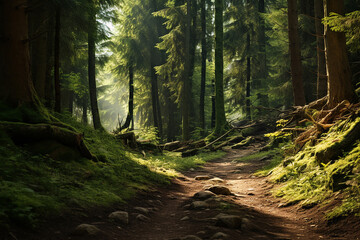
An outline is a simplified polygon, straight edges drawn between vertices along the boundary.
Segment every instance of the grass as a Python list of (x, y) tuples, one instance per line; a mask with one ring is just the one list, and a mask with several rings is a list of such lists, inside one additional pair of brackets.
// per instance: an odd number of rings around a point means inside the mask
[(85, 126), (64, 115), (55, 116), (66, 124), (70, 125), (78, 131), (84, 133), (86, 144), (92, 153), (103, 161), (96, 162), (84, 158), (75, 150), (52, 141), (46, 141), (19, 146), (14, 144), (6, 134), (0, 131), (0, 226), (6, 227), (10, 224), (16, 224), (32, 228), (38, 224), (39, 219), (45, 219), (51, 216), (65, 213), (73, 208), (80, 209), (89, 209), (93, 207), (102, 207), (123, 203), (134, 195), (136, 191), (149, 189), (160, 184), (168, 184), (171, 177), (176, 176), (178, 171), (196, 167), (211, 159), (217, 158), (225, 154), (221, 152), (211, 153), (203, 153), (195, 157), (182, 158), (177, 154), (172, 153), (156, 156), (149, 155), (146, 159), (139, 154), (127, 152), (113, 136), (107, 133), (93, 130), (91, 127)]
[[(303, 207), (308, 208), (323, 202), (334, 194), (340, 192), (345, 194), (344, 202), (341, 206), (337, 207), (327, 214), (328, 219), (349, 214), (360, 214), (360, 206), (359, 202), (360, 190), (359, 186), (360, 180), (359, 174), (360, 166), (360, 142), (355, 143), (353, 146), (349, 146), (349, 151), (344, 153), (336, 159), (325, 164), (319, 162), (316, 154), (320, 151), (326, 151), (326, 146), (331, 147), (333, 143), (338, 141), (339, 137), (343, 136), (350, 127), (351, 123), (347, 123), (348, 127), (344, 127), (344, 123), (335, 126), (327, 133), (323, 135), (319, 144), (314, 146), (308, 146), (273, 169), (271, 176), (271, 180), (281, 185), (274, 191), (275, 196), (281, 197), (292, 203), (300, 203)], [(354, 120), (355, 123), (360, 120)], [(342, 131), (339, 126), (343, 129)]]
[(260, 176), (267, 176), (274, 168), (280, 164), (283, 158), (283, 155), (281, 149), (277, 148), (266, 151), (258, 152), (253, 154), (242, 157), (236, 160), (236, 161), (243, 162), (250, 162), (252, 161), (261, 159), (265, 157), (270, 156), (271, 157), (271, 161), (266, 165), (255, 173), (255, 175)]

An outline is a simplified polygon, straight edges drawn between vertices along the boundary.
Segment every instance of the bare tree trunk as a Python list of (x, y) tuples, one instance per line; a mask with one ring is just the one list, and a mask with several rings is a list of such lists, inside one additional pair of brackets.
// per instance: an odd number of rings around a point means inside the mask
[(190, 107), (191, 95), (190, 90), (191, 92), (190, 83), (190, 70), (191, 66), (190, 59), (190, 46), (191, 24), (191, 0), (187, 0), (187, 11), (186, 24), (185, 47), (185, 62), (183, 78), (183, 86), (181, 103), (182, 113), (182, 132), (183, 140), (185, 141), (190, 139), (190, 121), (189, 123), (190, 117)]
[(327, 95), (327, 80), (326, 71), (325, 50), (324, 39), (323, 35), (324, 29), (323, 25), (321, 21), (324, 15), (323, 6), (322, 0), (314, 0), (315, 23), (316, 34), (317, 48), (317, 98), (319, 99)]
[(214, 133), (217, 135), (221, 134), (225, 129), (226, 122), (225, 113), (224, 103), (223, 68), (223, 0), (215, 0), (215, 109), (215, 129)]
[(82, 101), (82, 123), (87, 124), (88, 124), (88, 115), (87, 117), (88, 103), (87, 98), (84, 94)]
[(59, 5), (56, 9), (55, 26), (55, 39), (54, 44), (55, 42), (54, 49), (54, 73), (55, 93), (55, 111), (60, 113), (61, 111), (61, 97), (60, 76), (60, 13), (60, 9)]
[[(345, 33), (341, 32), (336, 32), (332, 31), (329, 27), (325, 25), (325, 51), (327, 71), (328, 81), (328, 101), (327, 105), (331, 108), (336, 106), (339, 103), (344, 100), (348, 100), (352, 103), (356, 98), (351, 79), (352, 78), (346, 47), (346, 42)], [(324, 0), (324, 16), (328, 16), (332, 12), (343, 14), (344, 12), (344, 0)]]
[(49, 13), (47, 4), (43, 3), (35, 7), (37, 1), (33, 0), (29, 1), (30, 7), (34, 7), (32, 11), (29, 12), (29, 32), (30, 38), (34, 38), (30, 42), (31, 63), (31, 67), (32, 81), (33, 79), (35, 89), (39, 98), (44, 102), (45, 96), (46, 79), (47, 67), (47, 60), (48, 45), (47, 47), (48, 39), (48, 33), (47, 33), (49, 25), (47, 24), (48, 18)]
[(30, 104), (34, 104), (34, 89), (30, 74), (30, 59), (29, 50), (28, 27), (28, 21), (26, 11), (27, 1), (21, 0), (0, 0), (0, 64), (0, 99), (15, 107), (25, 103)]
[(124, 129), (129, 128), (131, 123), (133, 119), (133, 98), (134, 94), (133, 77), (134, 73), (133, 72), (133, 68), (131, 65), (129, 68), (129, 96), (128, 109), (128, 113), (126, 119), (126, 120), (123, 126), (120, 126), (120, 130)]
[(300, 42), (298, 32), (298, 21), (297, 4), (297, 0), (288, 0), (288, 17), (289, 39), (289, 46), (291, 66), (291, 72), (293, 89), (294, 101), (295, 106), (302, 106), (306, 104), (303, 84), (302, 73), (301, 55), (300, 48)]
[[(88, 43), (88, 70), (90, 101), (91, 109), (93, 120), (93, 124), (95, 129), (103, 130), (103, 128), (101, 124), (99, 111), (98, 107), (97, 96), (96, 82), (95, 59), (95, 41), (97, 29), (96, 24), (96, 14), (94, 8), (93, 6), (89, 15), (89, 20)], [(92, 1), (91, 4), (93, 4)]]
[(200, 104), (199, 108), (200, 112), (200, 126), (202, 130), (202, 135), (204, 135), (205, 125), (205, 100), (206, 80), (206, 60), (207, 56), (206, 31), (206, 7), (205, 0), (201, 0), (201, 81), (200, 100)]

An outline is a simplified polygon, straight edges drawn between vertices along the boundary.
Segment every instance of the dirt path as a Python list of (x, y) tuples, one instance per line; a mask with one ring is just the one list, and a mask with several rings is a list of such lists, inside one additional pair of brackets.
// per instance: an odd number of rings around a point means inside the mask
[[(279, 208), (280, 201), (272, 197), (270, 191), (272, 185), (264, 178), (255, 177), (251, 174), (266, 163), (265, 161), (254, 161), (250, 163), (235, 162), (234, 160), (258, 150), (259, 145), (254, 145), (249, 148), (241, 150), (231, 150), (224, 158), (216, 160), (207, 164), (202, 168), (187, 172), (174, 181), (170, 189), (162, 190), (150, 196), (143, 196), (144, 201), (138, 203), (140, 207), (155, 207), (157, 211), (148, 215), (149, 220), (142, 222), (135, 219), (136, 214), (130, 214), (130, 225), (111, 233), (110, 239), (158, 240), (163, 239), (197, 239), (187, 235), (194, 235), (202, 239), (211, 239), (215, 234), (220, 232), (226, 234), (226, 237), (220, 239), (330, 239), (315, 232), (317, 225), (312, 222), (296, 207)], [(187, 209), (187, 204), (191, 203), (194, 194), (214, 184), (214, 182), (207, 180), (195, 180), (195, 176), (203, 175), (220, 178), (225, 182), (215, 184), (226, 186), (235, 195), (229, 196), (221, 196), (220, 208), (212, 209)], [(217, 226), (217, 221), (213, 218), (220, 213), (240, 216), (244, 219), (240, 229)], [(160, 207), (156, 200), (160, 200), (162, 203)], [(108, 234), (112, 229), (108, 229)]]
[[(247, 148), (240, 150), (230, 150), (225, 157), (208, 163), (204, 167), (183, 173), (183, 175), (174, 180), (173, 184), (166, 188), (140, 194), (127, 205), (117, 209), (103, 209), (89, 213), (88, 217), (84, 217), (77, 219), (63, 219), (49, 228), (43, 228), (41, 232), (27, 236), (21, 236), (13, 239), (37, 240), (41, 239), (52, 240), (87, 240), (91, 239), (104, 240), (175, 240), (224, 239), (245, 240), (258, 239), (302, 239), (306, 240), (317, 239), (359, 239), (355, 237), (348, 238), (343, 235), (333, 234), (324, 223), (322, 209), (316, 207), (309, 210), (304, 210), (297, 206), (279, 207), (280, 200), (273, 197), (270, 192), (273, 186), (266, 179), (252, 176), (256, 170), (267, 164), (267, 160), (261, 159), (248, 162), (240, 162), (235, 160), (255, 152), (261, 147), (261, 143), (255, 143)], [(194, 207), (194, 194), (214, 185), (226, 186), (233, 195), (218, 195), (212, 198), (208, 207)], [(86, 223), (97, 227), (102, 232), (92, 237), (88, 235), (76, 236), (72, 234), (76, 226), (81, 223)], [(129, 224), (121, 224), (109, 221), (108, 216), (110, 212), (119, 210), (129, 212)], [(220, 213), (238, 217), (241, 221), (241, 226), (235, 222), (235, 226), (230, 227), (215, 218)], [(210, 180), (195, 180), (195, 177), (200, 175), (212, 178), (216, 177), (218, 182)], [(135, 207), (142, 207), (144, 219), (139, 219), (139, 210)], [(351, 233), (351, 224), (346, 230)], [(223, 238), (214, 238), (215, 233)], [(341, 227), (341, 232), (346, 224)]]

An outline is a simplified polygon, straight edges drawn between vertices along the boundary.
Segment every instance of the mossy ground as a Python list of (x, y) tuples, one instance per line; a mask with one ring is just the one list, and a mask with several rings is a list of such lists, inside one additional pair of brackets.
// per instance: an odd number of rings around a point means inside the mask
[(95, 130), (63, 115), (55, 116), (66, 124), (74, 128), (79, 132), (84, 133), (85, 142), (91, 152), (101, 160), (97, 162), (81, 157), (77, 150), (62, 145), (53, 141), (46, 141), (22, 145), (15, 145), (5, 133), (0, 131), (0, 226), (5, 227), (9, 224), (18, 224), (22, 226), (35, 227), (40, 219), (45, 219), (50, 216), (64, 214), (72, 208), (88, 209), (94, 207), (104, 207), (126, 202), (137, 190), (146, 190), (161, 184), (168, 184), (171, 177), (176, 175), (178, 171), (204, 164), (207, 160), (219, 157), (222, 153), (205, 153), (194, 157), (184, 158), (172, 153), (167, 153), (157, 156), (149, 155), (145, 158), (140, 154), (126, 150), (111, 134)]
[(272, 181), (279, 183), (279, 187), (274, 192), (275, 196), (281, 197), (285, 199), (290, 203), (300, 203), (303, 207), (308, 208), (323, 203), (337, 192), (344, 193), (345, 197), (342, 205), (337, 207), (327, 214), (327, 218), (332, 218), (342, 216), (350, 213), (355, 214), (360, 214), (360, 205), (359, 200), (360, 192), (359, 188), (360, 178), (360, 141), (354, 142), (351, 146), (347, 146), (348, 152), (343, 151), (336, 159), (330, 160), (325, 164), (318, 161), (317, 156), (318, 151), (326, 151), (326, 148), (336, 144), (352, 126), (358, 122), (360, 118), (350, 121), (339, 122), (326, 133), (322, 135), (317, 144), (313, 146), (307, 145), (303, 150), (292, 156), (288, 156), (276, 167), (272, 171), (270, 177)]

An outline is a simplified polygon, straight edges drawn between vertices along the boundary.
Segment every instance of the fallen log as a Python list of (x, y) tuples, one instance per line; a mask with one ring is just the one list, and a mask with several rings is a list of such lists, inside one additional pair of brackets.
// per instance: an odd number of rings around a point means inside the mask
[(163, 150), (172, 151), (176, 149), (180, 148), (181, 144), (181, 142), (179, 141), (172, 141), (174, 142), (170, 142), (166, 143), (162, 146)]
[(322, 144), (324, 145), (320, 148), (319, 146), (315, 153), (315, 157), (317, 161), (319, 164), (323, 163), (327, 163), (333, 160), (339, 156), (356, 142), (356, 140), (360, 139), (360, 117), (358, 117), (351, 127), (341, 136), (338, 139), (334, 140), (327, 144)]
[(84, 138), (83, 134), (78, 133), (70, 130), (47, 124), (33, 124), (14, 122), (0, 122), (0, 129), (6, 133), (16, 144), (21, 144), (28, 143), (36, 141), (49, 140), (55, 140), (64, 145), (76, 148), (83, 156), (89, 159), (96, 160), (98, 159), (93, 155), (91, 153), (84, 142), (83, 138)]
[(131, 148), (135, 148), (137, 147), (137, 143), (136, 138), (134, 132), (128, 132), (124, 133), (115, 135), (115, 138), (121, 141), (122, 141), (123, 144), (130, 147)]

